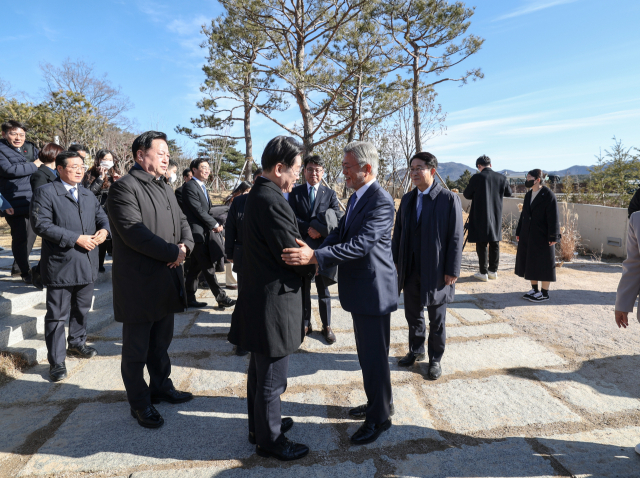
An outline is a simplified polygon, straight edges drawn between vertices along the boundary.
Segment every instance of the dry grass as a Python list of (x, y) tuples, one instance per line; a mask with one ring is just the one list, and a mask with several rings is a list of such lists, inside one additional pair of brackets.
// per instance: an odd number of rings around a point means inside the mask
[(11, 244), (10, 228), (5, 218), (0, 218), (0, 246), (7, 248), (10, 248)]
[(23, 370), (27, 368), (28, 364), (26, 360), (22, 356), (10, 354), (6, 352), (0, 352), (0, 385), (16, 378)]
[(563, 261), (572, 261), (573, 259), (581, 238), (578, 229), (578, 214), (573, 212), (568, 206), (567, 202), (563, 202), (561, 208), (561, 232), (562, 236), (559, 248), (559, 255)]

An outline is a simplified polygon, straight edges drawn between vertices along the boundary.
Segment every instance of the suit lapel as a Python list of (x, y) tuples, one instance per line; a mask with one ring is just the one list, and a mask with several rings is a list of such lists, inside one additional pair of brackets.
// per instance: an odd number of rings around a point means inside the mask
[(530, 205), (530, 210), (533, 210), (542, 200), (543, 196), (546, 196), (546, 192), (544, 187), (542, 188), (541, 188), (536, 196)]
[[(311, 212), (311, 217), (314, 217), (320, 203), (324, 198), (326, 193), (326, 187), (322, 185), (319, 185), (313, 209)], [(307, 199), (308, 201), (308, 197), (307, 195)]]
[(347, 232), (356, 219), (356, 218), (367, 203), (368, 199), (379, 187), (378, 183), (374, 180), (362, 197), (358, 200), (352, 211), (349, 214), (348, 221), (345, 225), (344, 235)]

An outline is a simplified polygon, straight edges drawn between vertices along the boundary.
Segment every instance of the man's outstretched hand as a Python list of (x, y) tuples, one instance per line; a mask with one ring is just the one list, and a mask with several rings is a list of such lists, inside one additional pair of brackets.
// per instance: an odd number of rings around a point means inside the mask
[(295, 241), (301, 246), (298, 248), (287, 248), (283, 250), (282, 259), (287, 264), (297, 266), (311, 264), (317, 264), (317, 261), (315, 257), (314, 250), (309, 247), (306, 243), (299, 239)]

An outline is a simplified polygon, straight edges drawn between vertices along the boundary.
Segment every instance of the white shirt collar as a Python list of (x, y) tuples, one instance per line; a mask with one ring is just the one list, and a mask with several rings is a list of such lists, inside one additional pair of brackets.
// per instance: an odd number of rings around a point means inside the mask
[(420, 195), (420, 194), (424, 195), (428, 195), (433, 186), (434, 186), (435, 182), (435, 180), (424, 192), (420, 192), (420, 190), (418, 190), (418, 194)]
[(205, 184), (200, 180), (194, 176), (193, 175), (192, 180), (195, 180), (200, 186), (201, 187)]
[(79, 186), (79, 184), (77, 184), (74, 186), (65, 182), (66, 181), (61, 180), (66, 190), (68, 191), (74, 188), (76, 188), (76, 191)]
[(357, 196), (357, 200), (359, 200), (365, 193), (370, 186), (375, 180), (375, 178), (370, 181), (366, 183), (355, 192), (355, 193)]
[(311, 188), (314, 188), (317, 194), (320, 184), (321, 183), (317, 183), (315, 186), (311, 186), (308, 182), (306, 183), (307, 187), (307, 192), (309, 193)]

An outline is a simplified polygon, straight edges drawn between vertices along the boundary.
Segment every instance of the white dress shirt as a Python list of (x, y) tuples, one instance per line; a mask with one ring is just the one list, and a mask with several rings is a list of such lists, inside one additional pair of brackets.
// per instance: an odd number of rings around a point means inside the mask
[(372, 179), (372, 180), (368, 182), (358, 189), (354, 194), (356, 195), (356, 199), (351, 208), (346, 218), (345, 219), (345, 225), (347, 222), (349, 217), (348, 217), (356, 206), (359, 200), (365, 193), (370, 186), (375, 180), (376, 179)]
[(75, 188), (74, 192), (72, 194), (77, 203), (78, 201), (78, 190), (79, 184), (74, 185), (76, 186), (66, 183), (67, 182), (61, 180), (66, 190), (69, 191), (74, 188)]

